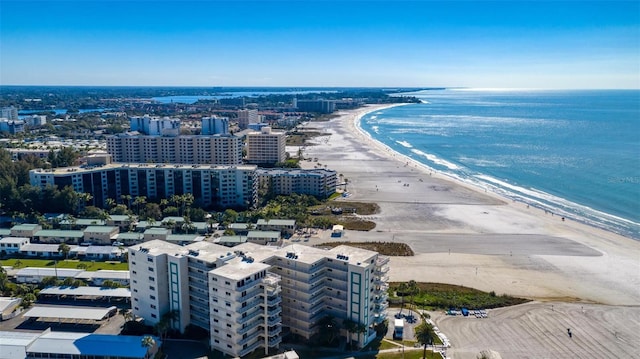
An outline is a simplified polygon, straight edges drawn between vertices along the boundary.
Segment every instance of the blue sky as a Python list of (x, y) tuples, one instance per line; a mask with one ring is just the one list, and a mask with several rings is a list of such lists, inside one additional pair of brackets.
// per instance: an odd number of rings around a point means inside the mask
[(0, 0), (0, 84), (64, 85), (307, 86), (371, 86), (396, 87), (453, 86), (503, 88), (640, 88), (640, 1), (569, 2), (471, 1), (185, 1), (28, 1)]

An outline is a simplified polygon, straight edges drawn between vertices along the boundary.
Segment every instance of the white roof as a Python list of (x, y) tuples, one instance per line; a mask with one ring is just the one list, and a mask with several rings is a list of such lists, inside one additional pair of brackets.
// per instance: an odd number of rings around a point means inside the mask
[(100, 270), (96, 271), (86, 271), (77, 275), (76, 278), (79, 279), (130, 279), (130, 272), (127, 270)]
[[(148, 349), (141, 345), (143, 337), (139, 336), (132, 336), (112, 335), (85, 333), (57, 332), (51, 332), (42, 335), (34, 341), (27, 351), (29, 353), (44, 353), (109, 357), (144, 358)], [(159, 340), (154, 338), (158, 344)]]
[(16, 274), (16, 276), (47, 276), (70, 277), (74, 277), (85, 270), (80, 269), (60, 268), (52, 268), (32, 267), (28, 267), (19, 270)]
[(110, 311), (118, 309), (114, 306), (107, 308), (74, 308), (62, 306), (53, 306), (43, 307), (35, 306), (22, 315), (26, 318), (32, 317), (41, 318), (77, 319), (97, 320), (101, 320), (107, 316)]
[(25, 237), (3, 237), (5, 238), (0, 238), (0, 243), (21, 243), (25, 241), (29, 242), (29, 238)]
[(58, 286), (44, 288), (39, 292), (40, 294), (51, 295), (60, 295), (83, 296), (93, 296), (100, 297), (98, 296), (111, 297), (124, 297), (131, 298), (131, 293), (129, 288), (108, 288), (96, 287), (82, 286), (78, 287)]
[[(8, 348), (10, 347), (26, 347), (38, 337), (40, 336), (40, 333), (27, 332), (9, 331), (0, 331), (0, 358), (7, 358), (2, 354), (5, 353), (9, 354), (13, 351)], [(24, 354), (24, 351), (21, 352)]]
[(13, 305), (13, 306), (18, 305), (20, 304), (22, 300), (21, 298), (7, 297), (0, 297), (0, 312), (2, 312)]

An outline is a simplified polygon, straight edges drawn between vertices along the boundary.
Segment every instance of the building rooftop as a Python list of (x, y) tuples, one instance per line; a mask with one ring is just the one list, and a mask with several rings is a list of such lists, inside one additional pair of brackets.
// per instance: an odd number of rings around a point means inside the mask
[(41, 227), (37, 224), (20, 224), (12, 227), (11, 230), (12, 230), (31, 231)]
[(108, 288), (100, 287), (82, 286), (78, 287), (60, 286), (52, 286), (41, 290), (39, 294), (50, 295), (59, 295), (82, 296), (105, 297), (123, 297), (128, 298), (132, 296), (129, 288)]
[[(30, 244), (26, 244), (20, 249), (23, 253), (24, 251), (43, 252), (58, 252), (59, 245), (57, 244), (44, 244), (28, 243)], [(78, 246), (73, 245), (69, 245), (70, 249), (73, 250), (73, 249)]]
[(11, 233), (11, 229), (0, 228), (0, 237), (9, 236)]
[(22, 299), (21, 298), (9, 297), (0, 297), (0, 313), (1, 313), (5, 310), (11, 306), (19, 305), (22, 301)]
[(218, 260), (225, 260), (234, 256), (233, 252), (230, 248), (217, 244), (203, 241), (192, 243), (184, 247), (190, 252), (190, 255), (198, 259), (209, 262), (214, 262)]
[(247, 235), (247, 237), (258, 238), (273, 238), (275, 237), (280, 238), (281, 233), (278, 231), (249, 231)]
[(84, 233), (110, 233), (113, 231), (118, 231), (120, 227), (114, 226), (89, 226), (85, 229)]
[(42, 237), (50, 237), (71, 238), (81, 238), (85, 235), (83, 231), (75, 230), (41, 230), (37, 232), (36, 231), (35, 236)]
[(130, 279), (130, 272), (127, 270), (99, 270), (97, 271), (85, 271), (77, 275), (76, 278), (81, 279), (92, 279), (96, 278), (103, 279)]
[(271, 266), (267, 264), (261, 263), (247, 257), (237, 257), (228, 261), (226, 265), (222, 266), (211, 271), (212, 274), (233, 280), (241, 280), (252, 275), (254, 273), (269, 269)]
[[(27, 332), (9, 331), (0, 331), (0, 355), (11, 352), (7, 347), (26, 347), (30, 344), (37, 338), (42, 334), (40, 333)], [(2, 349), (6, 347), (8, 349)], [(1, 357), (4, 358), (4, 356)]]
[(258, 225), (271, 225), (290, 226), (294, 226), (295, 224), (295, 220), (283, 219), (271, 219), (267, 220), (263, 219), (258, 219), (257, 224)]
[(133, 240), (142, 239), (143, 237), (143, 233), (135, 232), (122, 232), (117, 235), (117, 239), (120, 240)]
[(206, 237), (195, 234), (169, 234), (166, 240), (169, 241), (187, 242), (203, 241)]
[(144, 251), (152, 255), (166, 254), (177, 255), (185, 255), (189, 252), (185, 247), (165, 241), (161, 240), (152, 240), (147, 242), (129, 247), (129, 249), (133, 250)]
[[(109, 216), (112, 221), (127, 221), (131, 218), (127, 215), (111, 215)], [(135, 220), (135, 218), (132, 219)]]
[(0, 238), (0, 243), (7, 243), (18, 244), (24, 242), (25, 240), (29, 241), (29, 238), (25, 237), (2, 237), (4, 238)]
[[(30, 353), (48, 353), (62, 355), (75, 355), (103, 357), (142, 358), (146, 357), (148, 349), (141, 345), (143, 337), (139, 336), (107, 335), (103, 334), (60, 332), (51, 332), (41, 335), (39, 338), (35, 339), (27, 351)], [(155, 338), (157, 343), (159, 343), (159, 339)]]
[(58, 268), (27, 267), (17, 271), (16, 276), (42, 276), (44, 277), (49, 276), (70, 277), (74, 277), (84, 271), (80, 269)]
[(136, 163), (112, 163), (112, 164), (93, 166), (85, 166), (65, 167), (50, 169), (36, 169), (31, 171), (40, 174), (51, 173), (55, 175), (60, 175), (96, 171), (100, 171), (125, 168), (140, 169), (175, 169), (194, 170), (192, 169), (203, 170), (209, 169), (218, 170), (235, 170), (233, 169), (253, 171), (258, 167), (254, 165), (196, 165), (174, 164), (158, 164)]
[(145, 236), (147, 234), (164, 235), (168, 235), (171, 231), (169, 229), (157, 227), (153, 227), (153, 228), (146, 229), (144, 232)]
[(100, 219), (82, 218), (76, 218), (78, 219), (71, 220), (65, 219), (61, 221), (60, 222), (61, 225), (69, 225), (86, 226), (90, 226), (94, 225), (101, 226), (105, 225), (105, 221)]

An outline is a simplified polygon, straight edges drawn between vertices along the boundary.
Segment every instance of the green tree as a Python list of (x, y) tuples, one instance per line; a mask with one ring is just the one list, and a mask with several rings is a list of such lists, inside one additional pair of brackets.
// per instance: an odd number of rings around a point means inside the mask
[(58, 247), (58, 251), (60, 254), (61, 252), (65, 259), (69, 258), (68, 257), (68, 255), (71, 249), (70, 246), (65, 243), (61, 243)]
[(433, 345), (433, 337), (435, 333), (432, 325), (423, 320), (423, 322), (415, 328), (415, 335), (417, 342), (423, 345), (423, 359), (427, 358), (426, 357), (426, 351), (427, 345)]

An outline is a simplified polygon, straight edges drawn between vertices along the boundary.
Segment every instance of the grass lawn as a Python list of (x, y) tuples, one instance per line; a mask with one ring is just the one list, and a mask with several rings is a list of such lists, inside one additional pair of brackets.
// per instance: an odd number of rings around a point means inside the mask
[[(439, 309), (460, 308), (465, 307), (469, 309), (484, 309), (511, 306), (527, 302), (530, 300), (504, 295), (497, 295), (493, 292), (485, 292), (471, 288), (455, 285), (436, 283), (416, 283), (419, 290), (413, 297), (409, 295), (404, 295), (404, 300), (405, 306), (412, 302), (417, 308), (434, 309)], [(402, 303), (402, 298), (396, 295), (400, 282), (390, 282), (389, 297), (390, 306), (398, 306)]]
[(332, 248), (341, 245), (347, 245), (359, 248), (375, 251), (382, 255), (391, 256), (413, 256), (414, 254), (411, 248), (407, 245), (403, 243), (381, 242), (326, 242), (321, 244), (317, 245), (317, 247), (330, 247)]
[[(5, 266), (11, 266), (15, 268), (36, 267), (51, 267), (77, 269), (78, 269), (79, 264), (82, 269), (82, 264), (87, 265), (85, 269), (89, 271), (106, 270), (128, 270), (128, 263), (114, 262), (109, 261), (105, 262), (72, 260), (58, 260), (57, 263), (53, 260), (47, 259), (7, 259), (0, 261), (0, 265)], [(18, 262), (18, 266), (16, 266), (16, 262)]]

